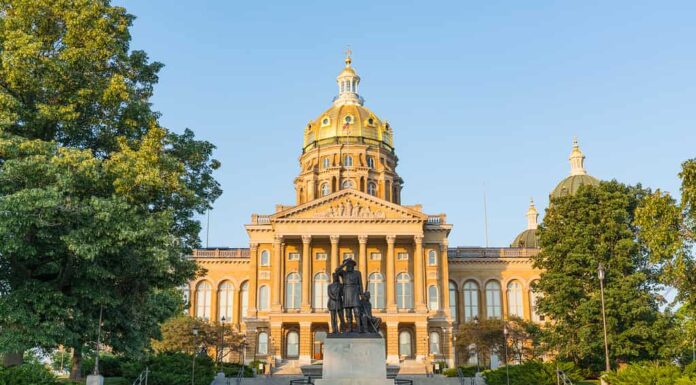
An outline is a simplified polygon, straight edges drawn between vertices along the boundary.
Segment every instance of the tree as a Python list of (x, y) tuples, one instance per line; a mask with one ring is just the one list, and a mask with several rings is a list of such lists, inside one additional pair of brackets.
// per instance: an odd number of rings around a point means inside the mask
[(648, 252), (637, 240), (637, 228), (635, 222), (636, 209), (649, 192), (638, 186), (627, 186), (613, 181), (601, 183), (597, 186), (583, 186), (575, 195), (562, 197), (552, 201), (539, 232), (541, 252), (533, 258), (534, 267), (544, 270), (535, 288), (541, 295), (537, 305), (539, 312), (550, 317), (554, 321), (546, 325), (545, 341), (559, 352), (560, 359), (569, 360), (582, 367), (600, 371), (603, 367), (604, 351), (599, 281), (596, 275), (600, 262), (606, 267), (605, 289), (607, 325), (609, 338), (610, 358), (624, 362), (635, 359), (648, 359), (657, 357), (660, 340), (670, 320), (658, 311), (659, 304), (657, 274), (650, 262)]
[[(213, 348), (215, 352), (216, 363), (220, 361), (231, 351), (237, 351), (240, 349), (243, 339), (242, 335), (233, 330), (229, 325), (220, 324), (215, 325), (200, 319), (191, 317), (187, 315), (181, 315), (170, 319), (163, 323), (161, 327), (161, 339), (157, 340), (153, 340), (152, 345), (156, 352), (180, 352), (190, 354), (198, 352), (201, 346)], [(194, 336), (193, 329), (198, 329), (198, 335)]]
[(472, 355), (475, 354), (478, 361), (482, 363), (489, 362), (492, 355), (502, 356), (505, 350), (504, 321), (496, 319), (486, 319), (462, 324), (457, 332), (456, 344), (459, 348), (459, 350), (468, 352)]
[(159, 324), (179, 310), (181, 299), (176, 289), (198, 273), (195, 264), (184, 256), (199, 245), (200, 224), (194, 216), (205, 212), (222, 191), (211, 174), (220, 164), (211, 158), (214, 145), (196, 139), (190, 129), (179, 135), (160, 126), (149, 102), (161, 63), (150, 62), (143, 51), (129, 51), (131, 15), (103, 0), (0, 0), (0, 350), (8, 356), (37, 346), (49, 350), (60, 345), (73, 349), (72, 378), (79, 377), (81, 353), (86, 344), (94, 344), (101, 309), (104, 315), (102, 341), (116, 352), (140, 353), (159, 332)]
[(641, 203), (636, 212), (636, 222), (638, 226), (638, 235), (650, 254), (650, 262), (659, 268), (659, 278), (662, 283), (677, 289), (676, 302), (681, 304), (684, 312), (692, 318), (696, 318), (696, 261), (693, 254), (693, 247), (696, 241), (696, 158), (683, 163), (679, 176), (682, 182), (681, 189), (681, 201), (677, 202), (669, 193), (665, 193), (659, 190), (647, 196)]

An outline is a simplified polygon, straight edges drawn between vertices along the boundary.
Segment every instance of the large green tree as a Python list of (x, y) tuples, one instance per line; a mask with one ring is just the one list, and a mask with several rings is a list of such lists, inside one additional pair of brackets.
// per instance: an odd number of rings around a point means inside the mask
[(637, 237), (635, 214), (637, 208), (648, 192), (639, 186), (627, 186), (613, 181), (601, 183), (597, 186), (583, 186), (576, 194), (555, 199), (551, 202), (539, 231), (541, 251), (533, 260), (534, 267), (545, 270), (534, 289), (543, 294), (538, 302), (538, 310), (552, 319), (547, 325), (546, 341), (564, 359), (571, 360), (578, 365), (598, 371), (602, 369), (604, 360), (600, 289), (597, 271), (600, 263), (606, 267), (605, 293), (610, 355), (614, 362), (658, 357), (659, 342), (670, 320), (658, 311), (659, 303), (657, 273), (649, 261), (649, 256)]
[(220, 165), (211, 158), (214, 145), (196, 139), (189, 129), (178, 135), (160, 126), (149, 102), (161, 64), (149, 61), (145, 52), (129, 50), (129, 28), (133, 19), (123, 8), (111, 6), (107, 0), (0, 0), (0, 352), (18, 352), (35, 346), (47, 348), (63, 345), (73, 349), (73, 377), (78, 376), (82, 348), (95, 341), (99, 315), (103, 311), (103, 341), (116, 351), (141, 352), (158, 332), (158, 324), (172, 315), (181, 305), (175, 289), (196, 274), (195, 264), (183, 257), (199, 244), (200, 225), (194, 215), (203, 213), (222, 192), (211, 173)]

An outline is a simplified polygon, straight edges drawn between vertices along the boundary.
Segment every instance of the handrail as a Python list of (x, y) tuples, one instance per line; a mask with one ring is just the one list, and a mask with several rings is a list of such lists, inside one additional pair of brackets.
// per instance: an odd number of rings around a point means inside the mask
[(562, 370), (558, 369), (557, 370), (557, 374), (558, 378), (562, 385), (574, 385), (573, 383)]
[(146, 367), (143, 372), (141, 372), (139, 376), (134, 380), (133, 385), (147, 385), (148, 383), (148, 379), (149, 369), (150, 368)]

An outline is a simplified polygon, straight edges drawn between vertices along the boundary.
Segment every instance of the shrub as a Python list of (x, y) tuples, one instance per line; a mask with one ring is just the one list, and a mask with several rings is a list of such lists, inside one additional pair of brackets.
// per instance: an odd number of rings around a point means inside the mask
[[(612, 372), (608, 374), (607, 379), (611, 385), (696, 385), (696, 377), (690, 378), (688, 374), (681, 372), (680, 368), (674, 365), (661, 365), (657, 363), (640, 363), (636, 364), (632, 364), (616, 372)], [(691, 369), (687, 369), (686, 372)]]
[[(473, 377), (476, 375), (477, 367), (473, 366), (460, 366), (459, 369), (461, 369), (464, 377)], [(445, 376), (450, 377), (458, 377), (457, 368), (449, 368), (451, 369), (446, 369), (443, 373)]]
[[(133, 363), (126, 363), (122, 366), (123, 374), (131, 383), (147, 366), (149, 370), (148, 381), (148, 385), (190, 385), (191, 381), (193, 356), (183, 353), (164, 352), (149, 357), (145, 362)], [(209, 357), (204, 355), (196, 358), (195, 375), (195, 385), (209, 385), (215, 375), (214, 364), (213, 360)]]
[[(538, 361), (531, 361), (518, 365), (510, 365), (506, 371), (506, 367), (501, 367), (497, 369), (484, 371), (483, 375), (488, 385), (507, 385), (507, 372), (509, 369), (510, 385), (527, 385), (531, 384), (540, 385), (556, 385), (556, 363), (551, 362), (547, 363), (543, 363)], [(559, 369), (563, 370), (570, 379), (575, 382), (582, 379), (578, 371), (572, 364), (564, 363), (558, 363)]]
[(24, 364), (8, 368), (0, 368), (0, 385), (58, 385), (59, 383), (56, 377), (52, 374), (48, 368), (40, 364), (32, 363), (26, 363)]
[[(107, 377), (119, 377), (123, 376), (122, 365), (123, 358), (109, 354), (100, 354), (99, 363), (99, 371), (102, 376)], [(93, 356), (84, 359), (82, 363), (82, 372), (83, 376), (92, 374), (94, 370), (95, 360)]]
[[(236, 377), (241, 369), (242, 369), (242, 365), (234, 363), (223, 363), (222, 369), (226, 377)], [(243, 366), (244, 373), (242, 377), (253, 377), (253, 371), (251, 367), (247, 366)]]

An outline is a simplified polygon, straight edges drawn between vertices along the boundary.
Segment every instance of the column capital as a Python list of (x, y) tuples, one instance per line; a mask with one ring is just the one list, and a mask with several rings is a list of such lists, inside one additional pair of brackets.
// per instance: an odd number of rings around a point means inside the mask
[(302, 235), (302, 242), (303, 244), (307, 244), (311, 242), (312, 238), (312, 236), (310, 235)]
[(259, 244), (258, 242), (252, 242), (254, 243), (250, 243), (250, 250), (256, 250), (258, 248)]
[(387, 235), (386, 238), (387, 243), (393, 245), (395, 243), (396, 235)]
[(339, 242), (340, 236), (338, 235), (330, 235), (330, 242), (333, 244), (337, 244)]
[(360, 244), (366, 244), (368, 240), (368, 236), (366, 235), (358, 235), (358, 240)]
[(448, 247), (448, 241), (447, 239), (443, 239), (440, 244), (441, 251), (446, 251)]
[(414, 235), (414, 240), (416, 244), (422, 244), (424, 237), (423, 235)]
[(274, 238), (274, 243), (278, 244), (282, 243), (284, 238), (283, 235), (275, 235)]

